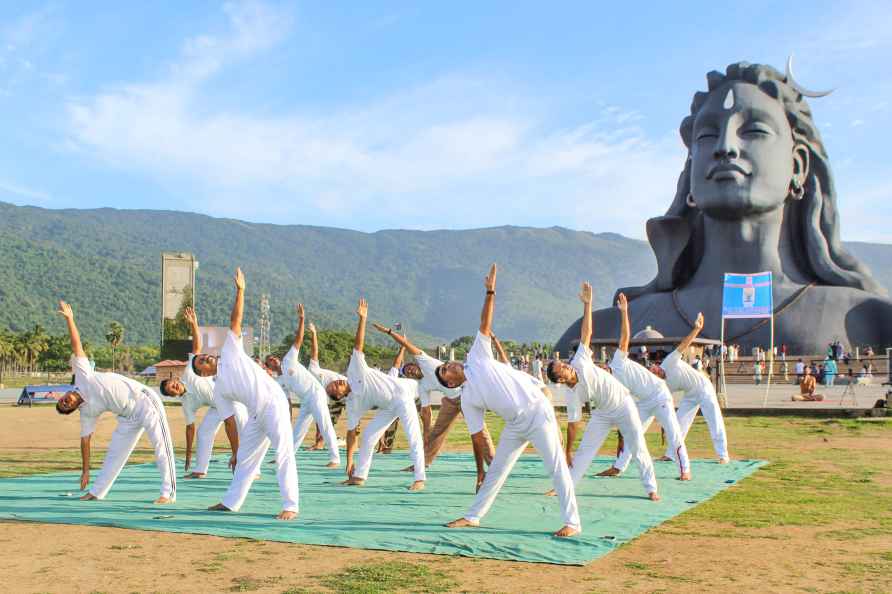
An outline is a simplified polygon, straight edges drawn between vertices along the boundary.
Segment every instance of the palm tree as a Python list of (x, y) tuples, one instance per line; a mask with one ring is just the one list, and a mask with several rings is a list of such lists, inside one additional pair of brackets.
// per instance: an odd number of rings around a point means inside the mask
[(123, 341), (124, 331), (123, 325), (116, 321), (112, 321), (109, 325), (105, 337), (112, 349), (112, 371), (115, 371), (115, 354), (117, 346)]

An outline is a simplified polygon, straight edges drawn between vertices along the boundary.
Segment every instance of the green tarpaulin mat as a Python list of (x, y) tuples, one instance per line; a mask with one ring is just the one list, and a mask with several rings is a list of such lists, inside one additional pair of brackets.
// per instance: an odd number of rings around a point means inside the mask
[[(159, 476), (153, 464), (129, 465), (123, 470), (107, 498), (100, 502), (78, 501), (79, 471), (0, 480), (0, 517), (26, 521), (103, 526), (357, 548), (452, 555), (555, 564), (582, 565), (600, 557), (676, 515), (708, 499), (754, 472), (764, 462), (743, 460), (722, 466), (712, 461), (692, 461), (693, 481), (678, 482), (674, 463), (655, 462), (662, 500), (655, 504), (645, 498), (634, 463), (621, 478), (586, 477), (576, 492), (584, 533), (571, 539), (554, 538), (550, 533), (562, 526), (556, 499), (542, 495), (551, 487), (539, 457), (532, 454), (522, 456), (479, 529), (446, 529), (443, 523), (462, 516), (472, 501), (475, 473), (472, 455), (464, 453), (442, 454), (428, 473), (426, 490), (414, 494), (406, 490), (413, 476), (399, 470), (410, 462), (404, 452), (375, 456), (369, 479), (363, 488), (339, 486), (344, 471), (324, 469), (327, 453), (302, 451), (298, 455), (301, 511), (297, 521), (279, 522), (271, 517), (281, 509), (273, 465), (265, 464), (240, 513), (213, 513), (205, 508), (219, 501), (231, 478), (223, 457), (213, 460), (207, 479), (178, 481), (177, 503), (158, 507), (150, 502), (158, 495)], [(600, 458), (591, 466), (591, 473), (606, 468), (613, 459)]]

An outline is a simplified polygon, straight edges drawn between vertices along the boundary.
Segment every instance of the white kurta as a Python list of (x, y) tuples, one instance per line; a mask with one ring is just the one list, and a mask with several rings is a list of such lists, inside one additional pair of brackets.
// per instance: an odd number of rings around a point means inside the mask
[(263, 459), (270, 445), (276, 449), (277, 476), (284, 510), (298, 512), (298, 476), (295, 462), (288, 401), (278, 383), (244, 352), (240, 337), (229, 331), (220, 356), (215, 384), (214, 401), (221, 416), (225, 419), (234, 415), (234, 403), (241, 403), (247, 408), (249, 419), (240, 435), (236, 469), (230, 486), (222, 500), (223, 505), (235, 512), (242, 506), (254, 478), (259, 472)]
[(90, 493), (99, 499), (105, 498), (144, 431), (147, 435), (155, 453), (156, 464), (162, 479), (161, 496), (176, 500), (176, 471), (172, 439), (163, 405), (155, 392), (140, 383), (115, 373), (95, 373), (86, 357), (72, 357), (71, 364), (75, 377), (75, 385), (84, 402), (79, 406), (82, 438), (94, 433), (99, 416), (108, 411), (118, 416), (118, 423), (113, 433), (100, 471), (90, 488)]
[(571, 364), (577, 375), (575, 390), (581, 402), (590, 401), (593, 406), (593, 411), (579, 446), (574, 455), (572, 473), (574, 485), (578, 485), (612, 428), (617, 426), (623, 435), (625, 447), (629, 449), (639, 468), (639, 476), (647, 494), (658, 491), (652, 461), (646, 446), (640, 420), (633, 400), (626, 387), (608, 372), (596, 366), (593, 362), (591, 352), (587, 345), (580, 344)]
[(417, 482), (426, 479), (424, 459), (423, 438), (415, 402), (417, 391), (417, 382), (404, 378), (393, 377), (380, 371), (369, 367), (362, 352), (354, 350), (347, 371), (347, 380), (351, 389), (346, 402), (348, 422), (348, 430), (355, 430), (366, 412), (376, 407), (379, 409), (362, 434), (359, 456), (353, 475), (363, 480), (367, 479), (376, 445), (394, 419), (399, 418), (408, 441), (410, 454), (414, 468), (414, 477)]
[[(637, 409), (644, 433), (655, 417), (665, 431), (668, 446), (675, 454), (675, 459), (679, 465), (679, 473), (690, 472), (690, 465), (684, 440), (676, 415), (671, 393), (665, 381), (640, 364), (631, 360), (625, 352), (617, 349), (610, 364), (614, 377), (627, 387), (632, 395), (637, 401)], [(623, 471), (627, 468), (632, 456), (632, 449), (625, 446), (614, 465), (617, 470)]]
[[(667, 384), (672, 391), (681, 391), (685, 394), (678, 406), (677, 416), (682, 435), (686, 436), (699, 409), (702, 413), (707, 424), (715, 451), (720, 459), (729, 459), (726, 433), (723, 417), (712, 382), (703, 374), (696, 370), (683, 360), (680, 352), (676, 349), (664, 359), (660, 366), (665, 370)], [(676, 460), (674, 452), (667, 450), (666, 455)]]
[(328, 397), (321, 383), (309, 370), (300, 363), (299, 356), (299, 349), (293, 346), (282, 361), (282, 373), (280, 379), (300, 402), (300, 411), (294, 425), (293, 435), (295, 452), (297, 451), (314, 421), (318, 424), (329, 453), (329, 462), (340, 464), (340, 454), (336, 435), (327, 406)]
[[(202, 377), (195, 374), (192, 368), (192, 361), (195, 354), (190, 354), (186, 369), (180, 379), (187, 391), (182, 398), (182, 406), (186, 425), (193, 425), (197, 419), (197, 412), (202, 408), (207, 407), (205, 414), (197, 430), (196, 463), (192, 468), (193, 473), (207, 474), (215, 439), (224, 420), (214, 404), (214, 377)], [(248, 418), (246, 407), (239, 403), (234, 403), (233, 407), (238, 430), (242, 431)]]
[(545, 468), (552, 479), (559, 503), (564, 524), (581, 531), (581, 526), (572, 479), (563, 453), (553, 408), (530, 375), (498, 362), (493, 355), (490, 337), (478, 332), (467, 358), (465, 369), (466, 381), (462, 386), (461, 408), (470, 433), (475, 434), (483, 430), (485, 410), (492, 410), (506, 421), (493, 459), (474, 501), (464, 517), (478, 523), (489, 511), (515, 463), (530, 441), (542, 457)]

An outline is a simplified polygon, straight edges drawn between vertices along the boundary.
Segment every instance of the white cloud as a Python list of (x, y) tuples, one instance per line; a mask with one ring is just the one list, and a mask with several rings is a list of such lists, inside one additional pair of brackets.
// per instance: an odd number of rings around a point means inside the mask
[(604, 107), (595, 119), (557, 130), (532, 96), (481, 77), (450, 76), (396, 92), (362, 107), (334, 108), (325, 116), (295, 113), (272, 117), (243, 112), (209, 111), (202, 101), (202, 84), (232, 63), (271, 49), (291, 31), (292, 19), (267, 5), (226, 5), (231, 29), (224, 35), (200, 35), (185, 41), (179, 58), (162, 80), (121, 85), (68, 103), (69, 146), (118, 167), (148, 173), (159, 181), (197, 186), (208, 199), (185, 206), (232, 217), (292, 222), (296, 212), (317, 222), (367, 228), (370, 214), (387, 226), (442, 227), (518, 224), (560, 224), (583, 229), (612, 230), (642, 237), (644, 216), (661, 215), (670, 202), (684, 153), (674, 131), (659, 139), (649, 139), (640, 128), (642, 115), (616, 106)]
[(9, 194), (43, 202), (50, 198), (48, 193), (38, 190), (7, 180), (0, 180), (0, 194)]

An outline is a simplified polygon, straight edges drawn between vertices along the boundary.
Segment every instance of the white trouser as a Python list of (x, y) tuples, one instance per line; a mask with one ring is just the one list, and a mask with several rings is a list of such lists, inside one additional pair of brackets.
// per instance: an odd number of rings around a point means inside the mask
[[(715, 451), (719, 458), (725, 459), (729, 458), (724, 420), (714, 390), (704, 390), (686, 394), (679, 404), (677, 414), (679, 425), (684, 438), (690, 429), (699, 408), (707, 424)], [(676, 459), (674, 453), (671, 448), (667, 448), (666, 456)]]
[[(683, 436), (679, 424), (672, 399), (670, 394), (661, 394), (660, 396), (646, 400), (638, 401), (637, 408), (642, 427), (642, 433), (645, 433), (655, 418), (665, 431), (668, 448), (672, 450), (674, 459), (679, 465), (680, 473), (690, 472), (690, 464)], [(614, 467), (622, 472), (627, 469), (632, 455), (632, 448), (624, 446), (620, 455), (614, 463)], [(643, 446), (646, 448), (646, 441)]]
[(535, 407), (519, 414), (515, 420), (505, 425), (496, 448), (495, 455), (473, 503), (464, 517), (468, 520), (478, 522), (486, 515), (516, 462), (530, 441), (542, 457), (545, 469), (551, 478), (558, 500), (564, 524), (581, 531), (581, 526), (573, 484), (560, 439), (559, 430), (551, 403), (543, 398)]
[(299, 451), (300, 446), (314, 421), (319, 427), (329, 453), (329, 461), (340, 465), (340, 455), (336, 432), (332, 423), (326, 394), (307, 395), (301, 401), (299, 414), (295, 423), (293, 432), (294, 448), (295, 452)]
[(176, 478), (175, 459), (170, 431), (163, 405), (159, 397), (153, 391), (146, 389), (136, 397), (136, 405), (132, 414), (128, 417), (118, 417), (118, 424), (113, 433), (100, 471), (89, 492), (100, 500), (106, 496), (144, 431), (145, 431), (154, 450), (156, 464), (162, 480), (160, 495), (174, 500), (176, 496)]
[(362, 434), (360, 451), (353, 476), (363, 480), (367, 480), (375, 447), (394, 419), (399, 418), (402, 422), (402, 427), (408, 439), (410, 457), (414, 466), (414, 480), (419, 481), (426, 480), (424, 457), (424, 443), (418, 415), (413, 398), (403, 398), (395, 397), (389, 408), (379, 410), (369, 423)]
[(639, 416), (632, 397), (627, 397), (619, 407), (610, 411), (594, 410), (588, 423), (579, 446), (573, 457), (573, 465), (571, 471), (574, 485), (578, 485), (612, 428), (617, 427), (623, 435), (624, 448), (629, 450), (638, 467), (640, 479), (645, 491), (649, 494), (658, 491), (651, 457), (647, 449)]
[[(212, 456), (215, 439), (220, 427), (224, 420), (216, 409), (209, 407), (202, 420), (197, 432), (196, 463), (193, 472), (207, 474), (210, 460)], [(238, 429), (241, 434), (248, 418), (247, 409), (239, 403), (234, 403), (233, 408)]]
[(298, 475), (295, 461), (290, 422), (289, 405), (285, 399), (273, 399), (265, 408), (249, 418), (239, 436), (239, 445), (237, 453), (237, 463), (232, 481), (222, 500), (223, 505), (233, 511), (238, 511), (243, 504), (255, 476), (259, 473), (265, 455), (271, 444), (276, 452), (276, 472), (284, 511), (299, 511)]

